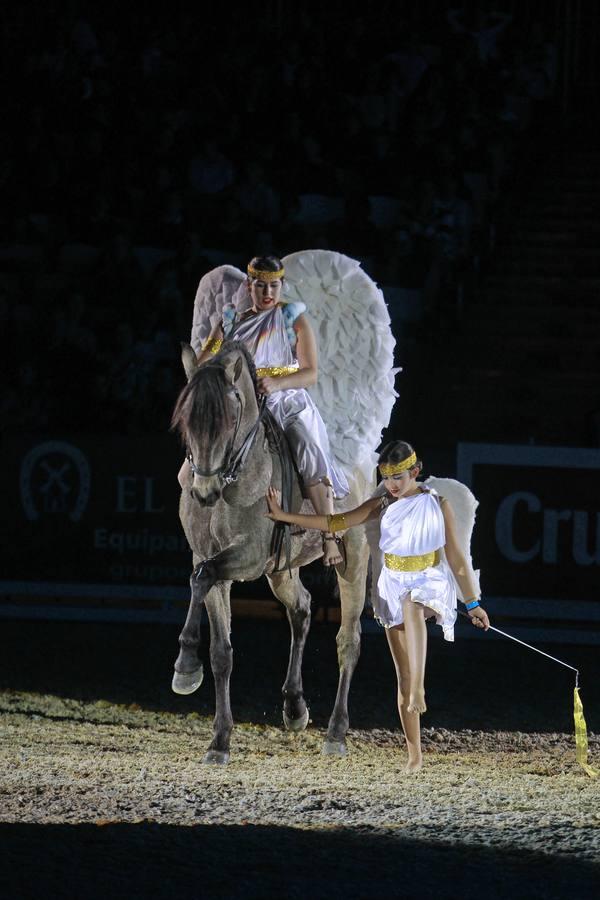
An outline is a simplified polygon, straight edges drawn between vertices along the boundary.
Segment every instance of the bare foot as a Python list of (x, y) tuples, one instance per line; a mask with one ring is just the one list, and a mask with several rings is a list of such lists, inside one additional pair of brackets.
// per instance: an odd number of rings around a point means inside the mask
[(417, 713), (421, 714), (426, 712), (427, 707), (426, 706), (424, 690), (421, 688), (410, 692), (408, 707), (407, 708), (409, 713)]
[(409, 754), (409, 758), (407, 764), (404, 771), (408, 774), (415, 774), (419, 772), (422, 768), (423, 761), (421, 753), (413, 755)]
[(323, 542), (323, 565), (327, 567), (337, 565), (343, 562), (343, 558), (340, 552), (338, 543), (336, 541), (333, 537), (324, 537)]

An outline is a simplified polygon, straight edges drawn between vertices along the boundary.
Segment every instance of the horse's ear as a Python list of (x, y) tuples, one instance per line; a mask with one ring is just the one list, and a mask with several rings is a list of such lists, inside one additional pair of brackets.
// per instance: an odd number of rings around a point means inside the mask
[(226, 380), (233, 385), (239, 378), (242, 372), (244, 361), (242, 355), (238, 355), (234, 358), (232, 358), (225, 364), (225, 374)]
[(197, 358), (190, 344), (182, 342), (181, 345), (181, 357), (183, 365), (188, 381), (190, 380), (197, 370), (198, 366)]

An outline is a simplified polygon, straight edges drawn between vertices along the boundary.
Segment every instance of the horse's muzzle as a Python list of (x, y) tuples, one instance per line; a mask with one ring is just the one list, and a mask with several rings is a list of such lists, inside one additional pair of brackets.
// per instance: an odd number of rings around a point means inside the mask
[(198, 502), (201, 507), (210, 507), (214, 506), (221, 496), (221, 489), (212, 487), (202, 490), (195, 485), (191, 489), (191, 494), (194, 500)]

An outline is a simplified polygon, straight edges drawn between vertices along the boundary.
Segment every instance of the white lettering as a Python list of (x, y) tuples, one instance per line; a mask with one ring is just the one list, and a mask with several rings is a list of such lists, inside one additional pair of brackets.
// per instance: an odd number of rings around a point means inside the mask
[(145, 503), (144, 506), (144, 511), (150, 513), (160, 513), (164, 511), (165, 507), (163, 506), (154, 506), (154, 484), (155, 480), (154, 477), (145, 477), (144, 481), (145, 485), (144, 494)]
[(99, 529), (95, 529), (94, 534), (94, 549), (106, 549), (107, 545), (107, 530), (103, 528)]
[(151, 533), (147, 528), (140, 531), (123, 532), (119, 531), (109, 531), (105, 528), (99, 528), (94, 530), (94, 548), (100, 550), (112, 550), (122, 555), (130, 552), (145, 554), (151, 556), (165, 552), (172, 553), (189, 552), (189, 547), (185, 535), (179, 535), (156, 533)]
[(590, 519), (594, 515), (582, 510), (575, 510), (573, 516), (574, 521), (573, 530), (573, 554), (575, 562), (579, 565), (585, 566), (594, 565), (600, 565), (600, 513), (597, 512), (595, 517), (596, 533), (595, 549), (590, 553), (589, 548), (592, 542), (589, 533)]
[(123, 553), (124, 549), (124, 533), (112, 532), (109, 538), (109, 545), (110, 549), (118, 551), (119, 553)]
[(545, 509), (543, 517), (543, 549), (542, 558), (545, 563), (557, 564), (558, 560), (558, 538), (559, 522), (564, 521), (569, 521), (571, 517), (571, 510), (563, 510)]
[(137, 511), (137, 505), (135, 500), (136, 486), (136, 476), (117, 476), (117, 498), (116, 511), (120, 513), (132, 513)]
[(520, 550), (515, 546), (513, 537), (514, 529), (514, 520), (517, 510), (517, 504), (525, 504), (529, 512), (538, 513), (543, 509), (538, 496), (528, 492), (516, 492), (504, 498), (498, 508), (495, 525), (495, 534), (497, 545), (503, 555), (511, 561), (523, 563), (529, 561), (539, 554), (541, 543), (539, 539), (527, 550)]

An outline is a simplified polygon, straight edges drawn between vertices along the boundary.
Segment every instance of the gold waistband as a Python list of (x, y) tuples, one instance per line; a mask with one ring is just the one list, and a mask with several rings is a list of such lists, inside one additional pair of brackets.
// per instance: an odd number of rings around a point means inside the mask
[(267, 367), (263, 367), (257, 368), (256, 373), (258, 378), (268, 377), (266, 376), (277, 377), (293, 374), (298, 371), (299, 367), (297, 366), (269, 366)]
[(391, 570), (405, 572), (412, 572), (421, 571), (429, 567), (438, 566), (440, 559), (440, 550), (436, 550), (422, 555), (412, 556), (401, 556), (389, 553), (385, 553), (385, 566)]

